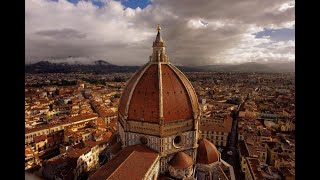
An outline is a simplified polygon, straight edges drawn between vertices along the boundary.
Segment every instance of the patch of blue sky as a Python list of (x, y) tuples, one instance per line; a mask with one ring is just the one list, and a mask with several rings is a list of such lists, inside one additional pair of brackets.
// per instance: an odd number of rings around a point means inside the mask
[(256, 36), (254, 37), (259, 38), (261, 38), (265, 36), (269, 36), (271, 40), (276, 41), (284, 41), (295, 40), (295, 28), (289, 29), (291, 28), (274, 29), (267, 29), (265, 28), (264, 30), (259, 32), (255, 34)]
[(135, 8), (140, 7), (142, 9), (143, 9), (149, 5), (150, 3), (151, 5), (151, 0), (121, 0), (121, 2), (125, 7), (129, 7), (133, 9), (137, 9)]

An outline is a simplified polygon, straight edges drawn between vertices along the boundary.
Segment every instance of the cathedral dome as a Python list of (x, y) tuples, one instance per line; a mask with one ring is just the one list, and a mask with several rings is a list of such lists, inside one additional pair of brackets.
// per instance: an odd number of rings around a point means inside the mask
[(193, 162), (192, 157), (191, 157), (185, 153), (183, 152), (178, 152), (178, 153), (174, 155), (174, 156), (169, 163), (169, 165), (170, 165), (175, 168), (178, 169), (184, 169), (188, 168), (193, 165)]
[(128, 82), (122, 94), (119, 105), (119, 116), (126, 120), (140, 121), (145, 122), (163, 124), (161, 123), (172, 122), (178, 120), (194, 119), (199, 113), (199, 107), (197, 97), (192, 85), (185, 75), (175, 66), (168, 62), (168, 58), (165, 52), (162, 38), (160, 35), (160, 28), (158, 28), (158, 33), (156, 39), (153, 44), (153, 53), (148, 63), (138, 70)]
[(206, 139), (200, 139), (199, 141), (199, 145), (197, 149), (197, 163), (206, 164), (210, 164), (219, 161), (220, 158), (218, 157), (220, 156), (218, 151), (214, 144), (209, 141)]
[(170, 175), (179, 179), (184, 179), (187, 177), (191, 177), (191, 176), (193, 172), (193, 159), (187, 154), (181, 151), (177, 153), (176, 153), (173, 158), (172, 158), (168, 164), (169, 164), (169, 171)]

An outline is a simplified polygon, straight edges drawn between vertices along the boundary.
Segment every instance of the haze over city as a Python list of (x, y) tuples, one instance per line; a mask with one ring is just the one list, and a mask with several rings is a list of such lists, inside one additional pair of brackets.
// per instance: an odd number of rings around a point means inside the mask
[(237, 1), (233, 0), (227, 1), (210, 0), (200, 3), (192, 0), (178, 1), (166, 0), (118, 1), (102, 0), (82, 1), (72, 0), (68, 1), (62, 0), (57, 1), (49, 0), (27, 0), (26, 4), (25, 15), (26, 64), (47, 60), (53, 62), (84, 63), (91, 63), (99, 59), (105, 60), (110, 63), (117, 65), (141, 65), (146, 63), (152, 51), (151, 43), (154, 39), (156, 25), (161, 24), (162, 32), (170, 61), (177, 65), (200, 65), (223, 64), (236, 64), (250, 62), (265, 63), (294, 62), (295, 40), (294, 34), (295, 30), (295, 2), (286, 0), (253, 1), (249, 0)]

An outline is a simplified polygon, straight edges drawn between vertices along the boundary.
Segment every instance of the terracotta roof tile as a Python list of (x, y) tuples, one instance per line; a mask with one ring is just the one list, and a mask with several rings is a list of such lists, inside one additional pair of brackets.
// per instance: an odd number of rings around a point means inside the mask
[(72, 117), (68, 117), (67, 119), (62, 121), (62, 122), (55, 124), (50, 124), (34, 128), (30, 129), (25, 128), (25, 134), (35, 132), (46, 129), (50, 128), (54, 128), (64, 124), (69, 124), (67, 123), (75, 122), (87, 119), (98, 117), (97, 114), (93, 113), (85, 113), (87, 114), (83, 114), (76, 116)]
[(171, 160), (170, 160), (169, 164), (173, 167), (179, 169), (185, 169), (193, 165), (193, 162), (192, 157), (191, 157), (185, 153), (183, 152), (178, 152), (178, 154), (177, 152)]
[(41, 136), (36, 136), (33, 138), (35, 143), (46, 140), (47, 139), (47, 135), (39, 135)]
[(118, 142), (110, 146), (109, 150), (108, 150), (111, 154), (116, 155), (120, 150), (121, 152), (122, 147), (122, 143), (120, 142)]
[(119, 152), (119, 154), (113, 158), (99, 169), (95, 174), (88, 179), (92, 180), (115, 179), (119, 180), (120, 179), (124, 179), (139, 180), (143, 179), (146, 174), (151, 166), (156, 161), (158, 157), (158, 153), (150, 149), (146, 146), (142, 145), (132, 145), (134, 146), (129, 146)]
[(205, 139), (200, 139), (199, 141), (199, 145), (197, 149), (197, 163), (208, 164), (210, 164), (214, 162), (219, 161), (219, 153), (214, 144), (213, 144), (209, 141)]
[(67, 156), (73, 158), (77, 158), (84, 154), (89, 153), (87, 152), (91, 151), (91, 147), (85, 147), (81, 149), (77, 149), (71, 150), (67, 152)]

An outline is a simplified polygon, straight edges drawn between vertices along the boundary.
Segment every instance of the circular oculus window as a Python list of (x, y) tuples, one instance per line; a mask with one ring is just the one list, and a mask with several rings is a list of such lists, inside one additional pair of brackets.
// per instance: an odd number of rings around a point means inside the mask
[(144, 136), (141, 136), (140, 139), (141, 144), (147, 144), (148, 143), (148, 139)]
[(176, 135), (173, 140), (173, 143), (174, 147), (178, 148), (182, 147), (183, 143), (184, 145), (184, 140), (183, 136), (179, 135)]

